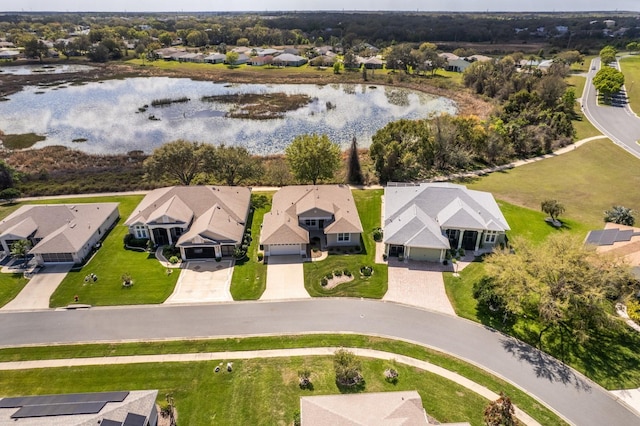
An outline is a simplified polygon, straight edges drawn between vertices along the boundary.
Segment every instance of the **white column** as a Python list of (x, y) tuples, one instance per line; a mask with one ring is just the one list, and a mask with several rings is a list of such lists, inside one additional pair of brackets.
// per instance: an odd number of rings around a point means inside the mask
[(477, 241), (476, 239), (475, 251), (478, 251), (479, 249), (480, 244), (483, 236), (483, 232), (481, 231), (479, 231), (478, 234)]
[(465, 230), (461, 230), (459, 236), (458, 247), (456, 248), (460, 249), (462, 247), (462, 243)]

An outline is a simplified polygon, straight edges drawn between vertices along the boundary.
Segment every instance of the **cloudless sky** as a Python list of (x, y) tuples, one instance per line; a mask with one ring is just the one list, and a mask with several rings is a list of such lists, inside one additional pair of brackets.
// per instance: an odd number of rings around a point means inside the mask
[(0, 13), (10, 11), (151, 11), (265, 11), (288, 10), (351, 10), (452, 11), (640, 11), (640, 0), (469, 0), (293, 0), (124, 0), (0, 0)]

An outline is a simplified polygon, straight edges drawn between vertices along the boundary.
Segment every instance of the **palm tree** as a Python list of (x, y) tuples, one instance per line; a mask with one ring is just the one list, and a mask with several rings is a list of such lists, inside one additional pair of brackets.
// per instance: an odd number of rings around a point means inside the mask
[(31, 248), (31, 243), (25, 239), (14, 241), (10, 248), (10, 255), (15, 258), (21, 258), (25, 260)]

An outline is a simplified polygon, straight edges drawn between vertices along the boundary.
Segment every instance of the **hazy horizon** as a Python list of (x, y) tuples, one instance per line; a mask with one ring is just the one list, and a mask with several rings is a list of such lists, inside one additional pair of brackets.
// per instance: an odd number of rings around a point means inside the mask
[(127, 0), (94, 0), (90, 2), (79, 0), (24, 0), (18, 3), (14, 0), (0, 0), (0, 13), (15, 12), (224, 12), (297, 11), (382, 11), (459, 12), (609, 12), (640, 11), (640, 0), (612, 0), (608, 1), (566, 0), (560, 3), (555, 0), (525, 0), (518, 2), (511, 0), (485, 0), (481, 2), (474, 0), (431, 0), (427, 2), (420, 0), (352, 0), (348, 2), (336, 0), (312, 0), (302, 3), (297, 0), (265, 0), (259, 5), (253, 0), (236, 0), (232, 2), (225, 2), (201, 0), (183, 0), (179, 2), (162, 0), (138, 0), (134, 2)]

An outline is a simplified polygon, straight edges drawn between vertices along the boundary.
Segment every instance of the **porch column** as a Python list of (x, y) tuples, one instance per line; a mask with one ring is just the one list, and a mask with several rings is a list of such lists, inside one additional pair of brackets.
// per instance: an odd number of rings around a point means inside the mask
[(215, 245), (214, 248), (214, 253), (216, 258), (220, 258), (222, 257), (221, 252), (220, 245)]
[(465, 230), (460, 230), (460, 233), (458, 243), (458, 247), (456, 248), (460, 249), (462, 246), (462, 244)]
[(173, 245), (172, 235), (171, 228), (167, 229), (165, 227), (165, 232), (166, 230), (167, 234), (169, 245)]
[(482, 240), (483, 235), (483, 231), (478, 231), (478, 234), (475, 246), (475, 251), (478, 251), (480, 246), (480, 244)]
[(185, 249), (182, 247), (179, 248), (180, 252), (181, 258), (183, 261), (187, 261), (186, 255), (185, 253)]

